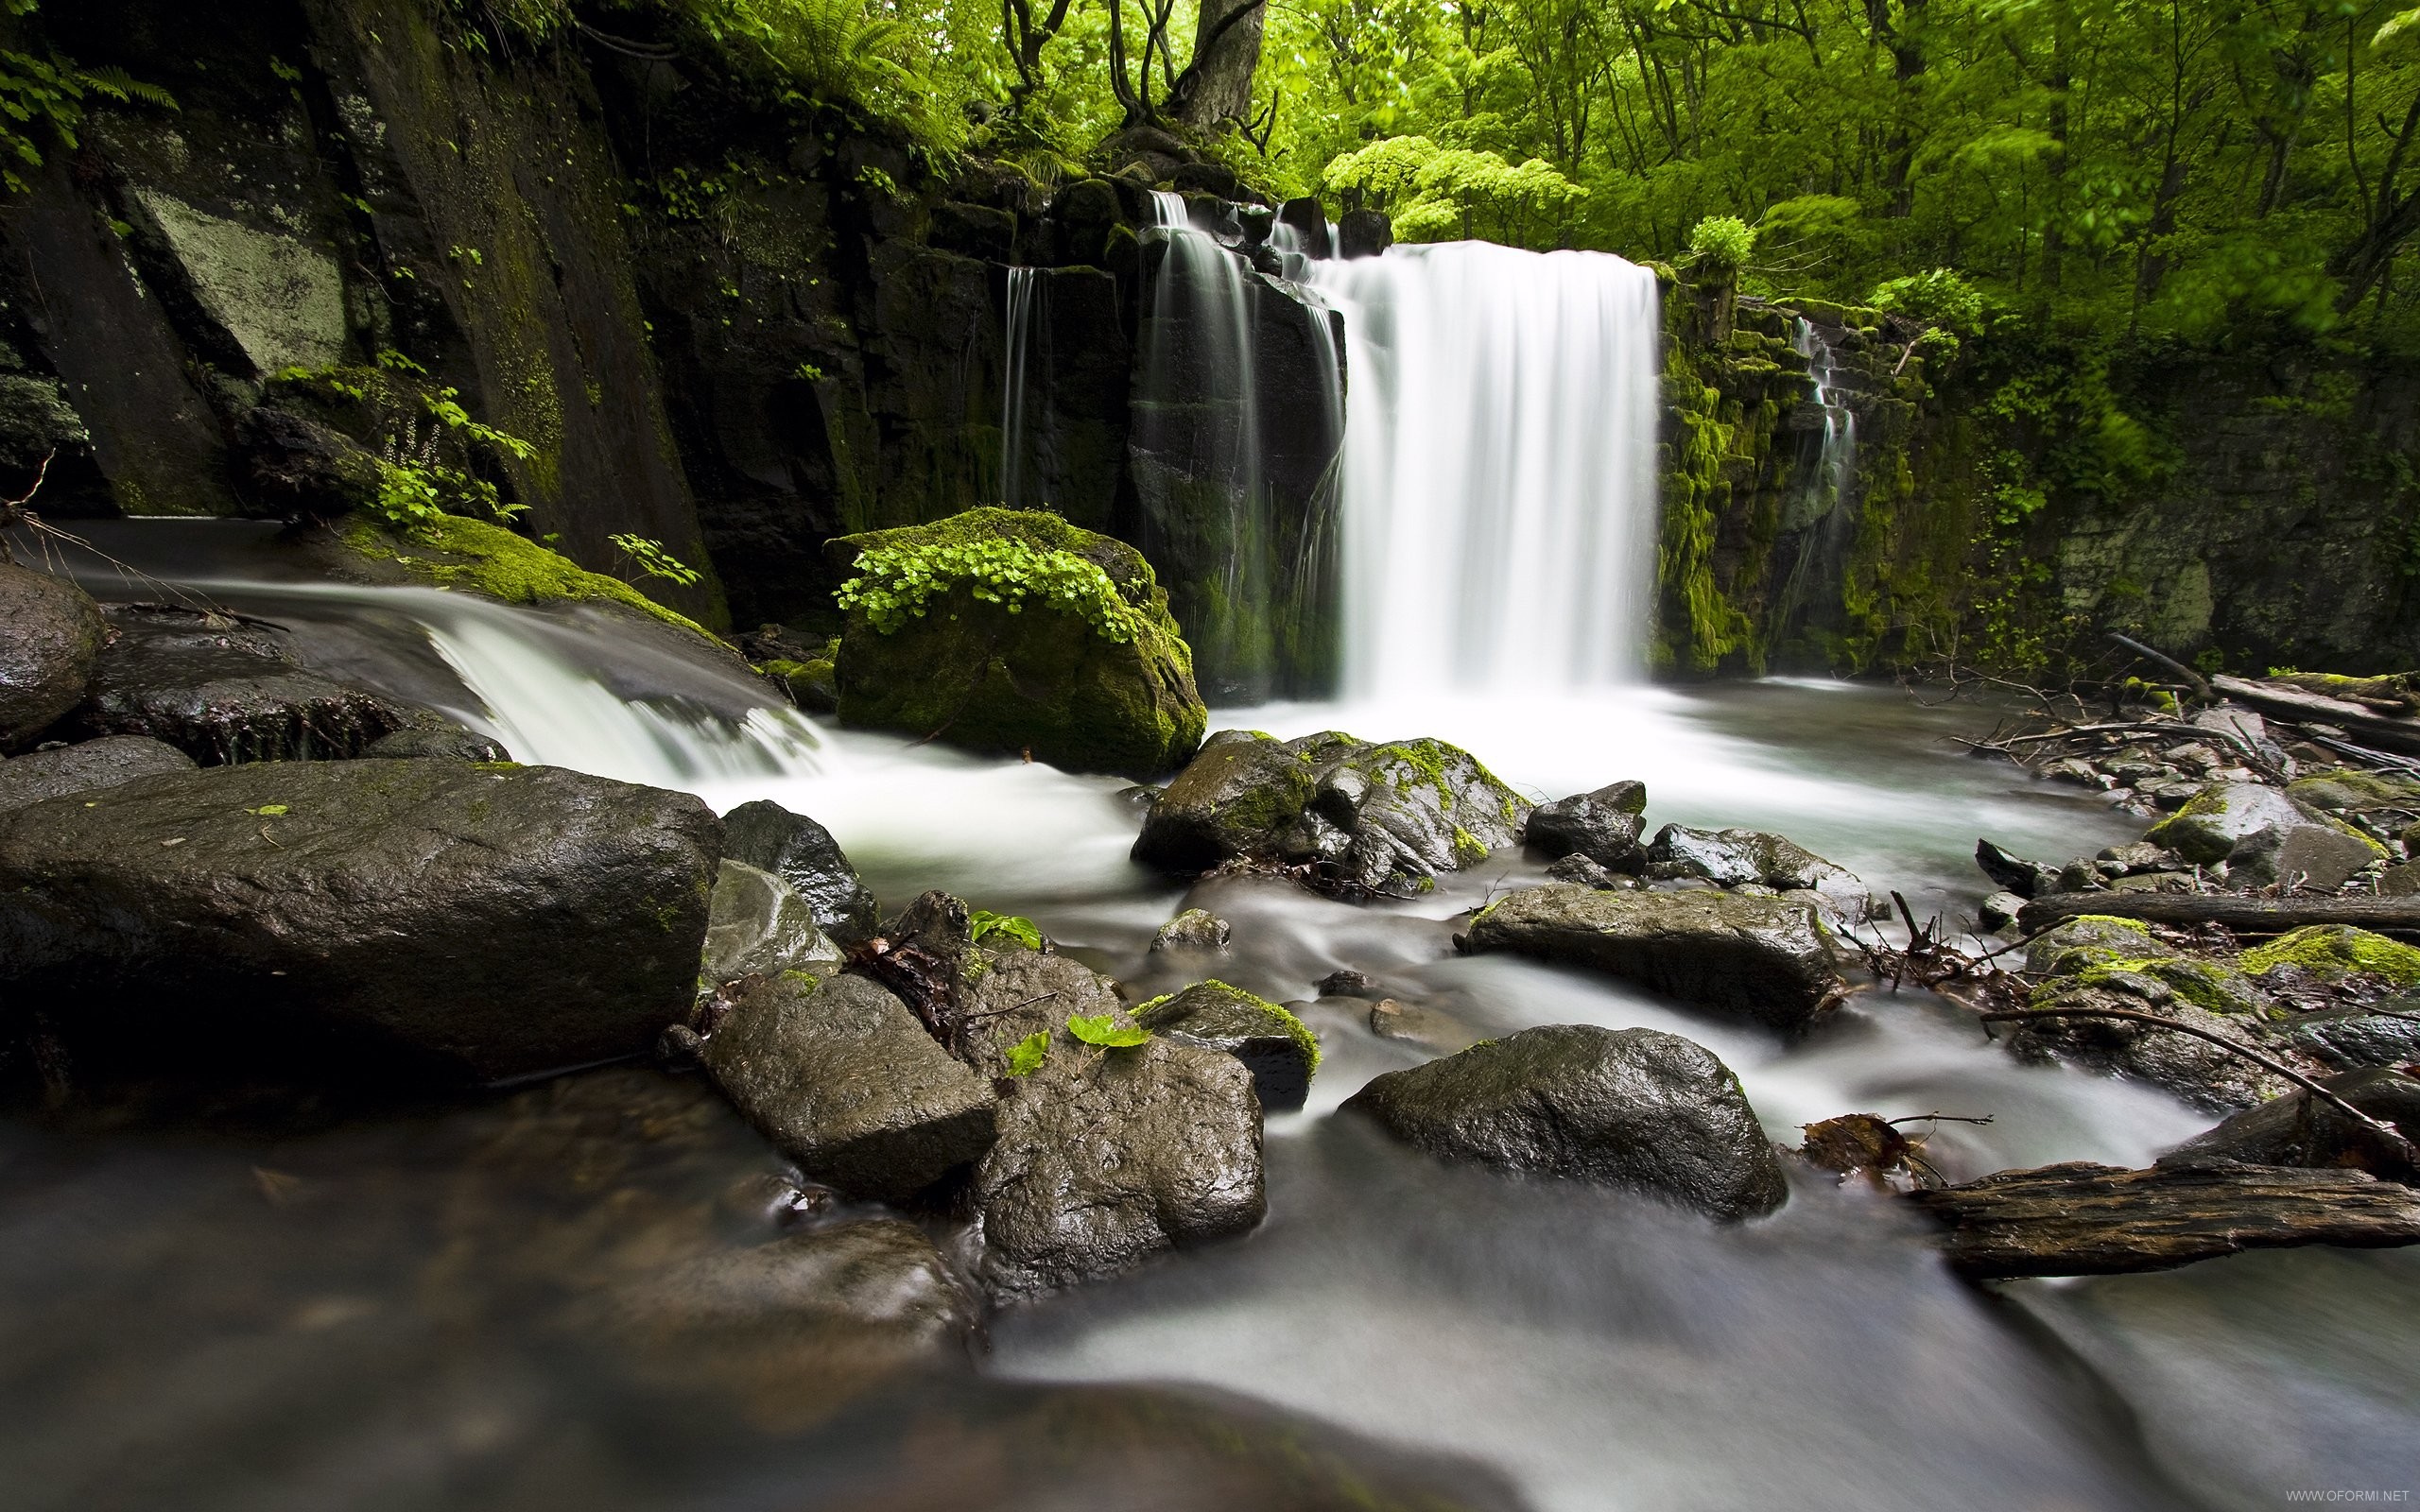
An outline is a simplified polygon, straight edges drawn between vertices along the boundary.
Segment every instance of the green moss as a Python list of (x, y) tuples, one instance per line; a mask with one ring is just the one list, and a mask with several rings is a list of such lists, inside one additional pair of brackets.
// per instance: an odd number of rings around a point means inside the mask
[[(1308, 1072), (1315, 1074), (1322, 1062), (1322, 1052), (1317, 1038), (1299, 1018), (1282, 1005), (1217, 979), (1208, 979), (1198, 986), (1219, 991), (1240, 1005), (1251, 1008), (1268, 1017), (1305, 1053)], [(1138, 1021), (1148, 1009), (1169, 1000), (1164, 997), (1134, 1010)]]
[(2119, 957), (2098, 962), (2074, 972), (2074, 982), (2096, 987), (2122, 987), (2123, 976), (2148, 977), (2166, 986), (2177, 998), (2196, 1007), (2217, 1014), (2256, 1013), (2266, 1005), (2241, 971), (2220, 963), (2182, 957), (2145, 956), (2133, 958)]
[(529, 604), (580, 600), (610, 600), (710, 640), (719, 640), (695, 622), (653, 601), (619, 580), (583, 569), (563, 556), (502, 527), (452, 515), (444, 515), (406, 535), (392, 534), (366, 521), (354, 521), (341, 535), (345, 545), (366, 557), (396, 563), (420, 579), (441, 587), (469, 589), (508, 602)]
[(1454, 828), (1453, 848), (1457, 858), (1466, 866), (1483, 863), (1491, 853), (1488, 847), (1466, 830), (1458, 825)]
[(2315, 925), (2297, 930), (2243, 954), (2240, 964), (2245, 971), (2257, 975), (2282, 964), (2299, 967), (2326, 981), (2357, 972), (2379, 975), (2401, 987), (2420, 986), (2420, 950), (2371, 932), (2342, 925)]

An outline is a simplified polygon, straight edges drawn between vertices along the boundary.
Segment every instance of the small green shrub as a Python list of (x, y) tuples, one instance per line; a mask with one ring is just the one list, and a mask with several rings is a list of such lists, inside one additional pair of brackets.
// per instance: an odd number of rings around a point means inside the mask
[(860, 553), (854, 565), (857, 575), (843, 584), (835, 596), (843, 610), (864, 611), (877, 633), (893, 634), (911, 619), (925, 616), (931, 599), (963, 587), (978, 601), (1003, 605), (1011, 614), (1020, 612), (1029, 600), (1081, 619), (1104, 639), (1119, 644), (1134, 640), (1133, 612), (1101, 567), (1070, 552), (1034, 547), (1015, 540), (990, 539), (969, 542), (875, 548)]
[(661, 541), (625, 533), (609, 536), (609, 540), (623, 558), (631, 564), (643, 576), (662, 578), (683, 587), (694, 585), (700, 580), (701, 574), (671, 555)]
[(977, 942), (995, 933), (1022, 942), (1031, 949), (1040, 950), (1043, 943), (1043, 936), (1037, 926), (1028, 919), (1019, 916), (1009, 916), (979, 909), (970, 913), (971, 938)]
[(1723, 215), (1703, 217), (1692, 230), (1689, 236), (1689, 249), (1702, 266), (1719, 273), (1735, 274), (1747, 266), (1754, 249), (1756, 232), (1737, 216)]

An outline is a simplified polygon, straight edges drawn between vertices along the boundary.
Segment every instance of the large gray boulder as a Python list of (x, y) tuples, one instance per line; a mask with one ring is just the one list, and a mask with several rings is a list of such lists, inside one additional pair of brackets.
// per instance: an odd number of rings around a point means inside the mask
[(1167, 1250), (1248, 1231), (1266, 1214), (1259, 1108), (1245, 1066), (1228, 1054), (1168, 1038), (1154, 1038), (1136, 1047), (1105, 1049), (1083, 1044), (1061, 1030), (1043, 1067), (1014, 1081), (999, 1106), (997, 1140), (977, 1168), (974, 1188), (985, 1245), (979, 1269), (988, 1287), (1000, 1296), (1029, 1295), (1119, 1272)]
[(2411, 1142), (2420, 1139), (2420, 1081), (2393, 1069), (2374, 1068), (2325, 1077), (2319, 1083), (2361, 1113), (2395, 1126), (2407, 1143), (2400, 1149), (2329, 1103), (2298, 1089), (2239, 1111), (2163, 1156), (2158, 1163), (2165, 1166), (2225, 1160), (2258, 1166), (2332, 1167), (2356, 1166), (2386, 1179), (2420, 1186), (2420, 1173), (2410, 1158)]
[(1640, 845), (1646, 792), (1643, 782), (1623, 780), (1589, 793), (1571, 796), (1535, 808), (1527, 820), (1525, 839), (1551, 860), (1577, 854), (1613, 872), (1638, 872), (1647, 859)]
[(334, 680), (299, 665), (275, 631), (205, 612), (164, 608), (117, 608), (109, 616), (118, 635), (102, 656), (79, 722), (95, 733), (146, 735), (177, 747), (205, 765), (357, 756), (377, 739), (407, 724), (406, 711), (378, 695)]
[(99, 609), (82, 590), (65, 579), (11, 563), (0, 562), (0, 749), (14, 749), (30, 743), (82, 700), (107, 642), (108, 627)]
[(2294, 1021), (2285, 1039), (2296, 1049), (2323, 1065), (2341, 1071), (2420, 1064), (2420, 997), (2407, 996), (2381, 1005), (2386, 1013), (2360, 1007), (2331, 1010)]
[(810, 1177), (859, 1197), (904, 1198), (982, 1154), (994, 1135), (994, 1095), (988, 1082), (947, 1053), (895, 994), (865, 977), (845, 973), (821, 982), (793, 974), (766, 978), (747, 991), (704, 1042), (701, 1057), (708, 1073), (734, 1106)]
[(790, 812), (771, 800), (760, 799), (739, 805), (724, 816), (725, 842), (724, 856), (778, 875), (805, 902), (819, 926), (843, 946), (854, 945), (876, 933), (876, 901), (828, 830), (812, 818)]
[(59, 1033), (99, 1042), (187, 1040), (236, 1051), (302, 1025), (377, 1047), (397, 1072), (438, 1070), (494, 1080), (643, 1052), (692, 1001), (719, 835), (717, 820), (696, 798), (548, 767), (483, 767), (453, 761), (256, 764), (151, 777), (0, 814), (0, 1002), (43, 1007)]
[(1646, 850), (1647, 874), (1666, 879), (1699, 878), (1726, 888), (1759, 885), (1784, 891), (1809, 890), (1820, 893), (1851, 920), (1865, 919), (1872, 902), (1867, 888), (1853, 873), (1779, 834), (1734, 828), (1711, 832), (1670, 823), (1662, 828)]
[(35, 751), (0, 765), (0, 810), (12, 809), (71, 794), (87, 794), (137, 778), (195, 769), (195, 763), (184, 753), (163, 743), (144, 737), (107, 737), (52, 749)]
[(1232, 862), (1297, 869), (1313, 885), (1338, 893), (1412, 897), (1431, 890), (1437, 873), (1478, 864), (1494, 850), (1516, 841), (1531, 807), (1466, 752), (1432, 739), (1373, 744), (1332, 731), (1283, 742), (1256, 731), (1219, 731), (1151, 803), (1133, 851), (1135, 859), (1174, 872), (1200, 872)]
[(1611, 892), (1561, 884), (1512, 893), (1478, 914), (1461, 941), (1467, 952), (1503, 951), (1597, 969), (1686, 1003), (1734, 1012), (1780, 1030), (1798, 1030), (1830, 1009), (1845, 992), (1826, 931), (1811, 902), (1712, 890)]
[(1706, 1049), (1682, 1037), (1648, 1029), (1610, 1030), (1591, 1024), (1535, 1027), (1426, 1064), (1376, 1077), (1342, 1106), (1372, 1117), (1395, 1137), (1443, 1159), (1643, 1190), (1725, 1220), (1759, 1215), (1782, 1205), (1788, 1186), (1779, 1160), (1730, 1070)]
[(2265, 831), (2277, 831), (2282, 835), (2297, 830), (2314, 828), (2351, 838), (2347, 833), (2327, 822), (2318, 808), (2308, 807), (2277, 789), (2252, 782), (2212, 782), (2187, 800), (2176, 813), (2146, 833), (2146, 840), (2177, 852), (2187, 863), (2208, 866), (2229, 861), (2240, 846)]
[(1303, 1107), (1322, 1056), (1317, 1039), (1303, 1022), (1287, 1008), (1214, 978), (1136, 1008), (1136, 1022), (1154, 1032), (1169, 1034), (1232, 1055), (1252, 1073), (1256, 1096), (1264, 1110), (1292, 1110)]
[(774, 974), (796, 969), (825, 975), (839, 969), (843, 954), (820, 928), (807, 903), (781, 877), (725, 856), (720, 865), (710, 901), (710, 919), (704, 945), (702, 974), (709, 986), (732, 982), (751, 974)]

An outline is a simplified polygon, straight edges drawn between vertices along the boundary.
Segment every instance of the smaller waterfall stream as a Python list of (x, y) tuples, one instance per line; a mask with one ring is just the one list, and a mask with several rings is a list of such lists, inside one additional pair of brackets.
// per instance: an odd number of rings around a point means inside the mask
[(1808, 491), (1824, 495), (1828, 505), (1845, 504), (1854, 477), (1858, 443), (1857, 416), (1842, 398), (1834, 351), (1808, 320), (1801, 316), (1795, 322), (1793, 347), (1807, 362), (1814, 402), (1823, 411), (1821, 452)]
[(1022, 486), (1028, 464), (1029, 372), (1039, 303), (1046, 298), (1047, 284), (1039, 268), (1011, 266), (1007, 270), (1005, 311), (1004, 386), (999, 483), (1001, 503), (1011, 508), (1032, 507), (1038, 501), (1025, 499)]
[(1836, 580), (1854, 534), (1858, 436), (1857, 413), (1848, 402), (1836, 350), (1812, 322), (1801, 316), (1794, 320), (1792, 346), (1806, 360), (1811, 406), (1820, 411), (1820, 431), (1800, 420), (1802, 435), (1821, 435), (1811, 458), (1802, 450), (1799, 464), (1805, 480), (1785, 509), (1780, 524), (1783, 548), (1794, 550), (1768, 615), (1767, 643), (1787, 659), (1792, 638), (1805, 628), (1816, 606), (1816, 584)]

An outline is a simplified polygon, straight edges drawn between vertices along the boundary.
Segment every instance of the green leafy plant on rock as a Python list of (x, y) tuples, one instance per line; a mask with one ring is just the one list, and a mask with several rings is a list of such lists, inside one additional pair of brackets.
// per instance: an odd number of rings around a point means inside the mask
[(970, 914), (971, 938), (978, 942), (994, 933), (1023, 943), (1031, 949), (1041, 950), (1043, 942), (1042, 934), (1033, 921), (1021, 916), (1010, 916), (978, 909)]
[(1067, 1022), (1068, 1033), (1084, 1043), (1105, 1048), (1130, 1048), (1148, 1042), (1153, 1036), (1150, 1030), (1139, 1027), (1119, 1027), (1113, 1015), (1103, 1014), (1095, 1016), (1072, 1015)]
[[(0, 182), (11, 193), (26, 193), (31, 185), (20, 170), (43, 167), (46, 136), (70, 151), (78, 149), (87, 101), (95, 98), (121, 104), (141, 103), (174, 112), (180, 107), (167, 91), (135, 79), (116, 68), (87, 68), (53, 51), (39, 55), (13, 48), (0, 48)], [(0, 15), (18, 20), (31, 18), (39, 9), (40, 0), (0, 0)]]
[(873, 548), (860, 553), (854, 563), (856, 574), (836, 594), (843, 610), (863, 610), (878, 633), (894, 633), (913, 618), (924, 618), (931, 600), (961, 587), (979, 601), (1001, 605), (1013, 614), (1032, 601), (1081, 619), (1105, 640), (1123, 644), (1135, 639), (1132, 611), (1100, 566), (1066, 551), (1037, 547), (1014, 539), (989, 539), (968, 541)]

